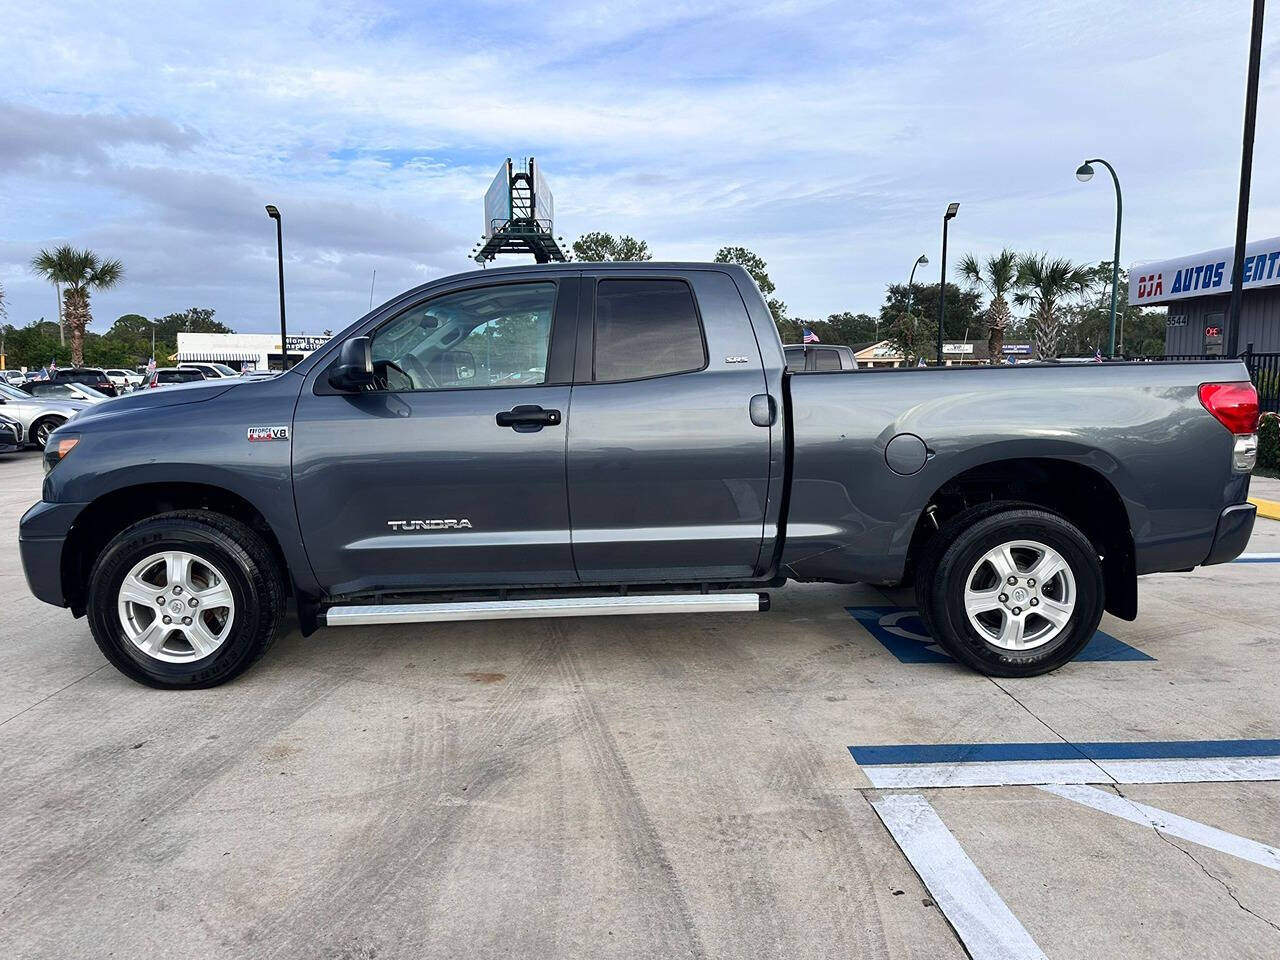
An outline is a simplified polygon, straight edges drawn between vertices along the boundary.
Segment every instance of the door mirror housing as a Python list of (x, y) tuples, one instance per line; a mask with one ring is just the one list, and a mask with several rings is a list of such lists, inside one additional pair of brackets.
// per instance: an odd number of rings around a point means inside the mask
[(354, 337), (341, 344), (338, 360), (330, 369), (328, 376), (328, 383), (337, 390), (352, 392), (362, 390), (374, 383), (374, 376), (371, 349), (371, 339), (367, 337)]

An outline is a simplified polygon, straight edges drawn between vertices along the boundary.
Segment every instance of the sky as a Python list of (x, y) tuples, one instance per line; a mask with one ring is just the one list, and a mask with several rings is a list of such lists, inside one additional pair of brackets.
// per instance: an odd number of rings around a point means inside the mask
[[(475, 268), (467, 255), (483, 230), (483, 193), (505, 158), (536, 157), (554, 192), (558, 236), (601, 230), (644, 238), (656, 259), (709, 260), (722, 244), (744, 245), (761, 255), (793, 317), (818, 318), (843, 310), (874, 312), (922, 252), (932, 261), (917, 277), (937, 281), (942, 213), (950, 200), (961, 204), (950, 231), (949, 262), (1010, 246), (1094, 262), (1111, 258), (1115, 194), (1103, 169), (1087, 184), (1072, 175), (1083, 158), (1103, 156), (1117, 168), (1124, 192), (1123, 264), (1230, 245), (1234, 237), (1250, 9), (1248, 0), (1185, 2), (955, 2), (583, 3), (125, 2), (0, 3), (0, 271), (11, 324), (57, 316), (54, 289), (30, 274), (29, 261), (42, 248), (68, 242), (123, 261), (126, 281), (92, 302), (97, 331), (125, 312), (154, 316), (202, 305), (239, 332), (268, 331), (278, 324), (274, 227), (262, 208), (272, 202), (283, 211), (290, 332), (316, 333), (350, 324), (374, 304), (432, 278)], [(1280, 235), (1280, 12), (1273, 12), (1264, 43), (1249, 237)]]

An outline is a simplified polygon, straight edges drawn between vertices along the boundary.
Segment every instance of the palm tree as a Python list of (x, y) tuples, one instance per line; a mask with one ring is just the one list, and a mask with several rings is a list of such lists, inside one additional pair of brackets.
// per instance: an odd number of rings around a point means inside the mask
[(1013, 299), (1017, 305), (1031, 307), (1030, 317), (1035, 337), (1035, 355), (1037, 360), (1056, 359), (1060, 326), (1058, 316), (1059, 301), (1068, 296), (1082, 292), (1089, 279), (1088, 268), (1081, 267), (1064, 258), (1050, 259), (1046, 254), (1022, 256), (1018, 261), (1016, 284), (1018, 291)]
[(68, 245), (63, 245), (51, 250), (42, 250), (31, 262), (32, 271), (50, 282), (63, 285), (63, 316), (71, 331), (72, 343), (72, 363), (76, 366), (83, 366), (83, 349), (86, 327), (91, 322), (90, 295), (93, 291), (109, 289), (123, 280), (123, 266), (119, 260), (102, 260), (92, 250), (78, 250)]
[(991, 299), (986, 314), (988, 333), (989, 359), (992, 364), (999, 364), (1002, 360), (1004, 334), (1010, 319), (1010, 308), (1006, 298), (1015, 288), (1018, 270), (1018, 258), (1015, 252), (1007, 248), (987, 259), (984, 268), (971, 253), (960, 262), (960, 272), (972, 289), (984, 289)]

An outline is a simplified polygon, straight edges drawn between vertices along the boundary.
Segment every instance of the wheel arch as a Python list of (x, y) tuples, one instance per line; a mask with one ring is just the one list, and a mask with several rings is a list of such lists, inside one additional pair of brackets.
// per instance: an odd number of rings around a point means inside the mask
[(48, 421), (55, 421), (58, 427), (68, 421), (69, 416), (56, 412), (47, 412), (39, 414), (32, 422), (27, 432), (27, 438), (29, 442), (35, 443), (34, 438), (41, 424)]
[[(109, 541), (128, 526), (146, 518), (178, 510), (207, 510), (236, 519), (248, 526), (262, 537), (295, 597), (302, 597), (279, 537), (262, 513), (249, 501), (238, 494), (220, 487), (192, 482), (165, 482), (136, 484), (115, 489), (90, 502), (79, 514), (67, 537), (61, 560), (61, 574), (64, 596), (76, 617), (84, 614), (87, 601), (89, 574), (95, 561)], [(299, 603), (300, 618), (305, 619), (302, 608), (309, 604)]]
[(1125, 500), (1111, 478), (1091, 465), (1076, 460), (1051, 457), (1014, 457), (981, 463), (959, 471), (937, 487), (918, 516), (908, 548), (908, 565), (910, 569), (941, 524), (968, 507), (995, 500), (1008, 500), (1038, 506), (1061, 515), (1082, 530), (1102, 557), (1106, 611), (1129, 621), (1136, 617), (1137, 607), (1135, 550), (1131, 519)]

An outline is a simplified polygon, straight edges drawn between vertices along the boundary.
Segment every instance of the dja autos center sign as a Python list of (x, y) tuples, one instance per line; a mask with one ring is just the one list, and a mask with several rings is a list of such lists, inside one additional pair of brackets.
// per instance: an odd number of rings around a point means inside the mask
[[(1134, 305), (1165, 303), (1174, 300), (1230, 292), (1233, 248), (1224, 248), (1218, 250), (1165, 261), (1137, 264), (1130, 271), (1129, 301)], [(1242, 274), (1244, 290), (1280, 285), (1280, 237), (1247, 243)]]

